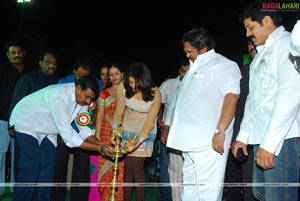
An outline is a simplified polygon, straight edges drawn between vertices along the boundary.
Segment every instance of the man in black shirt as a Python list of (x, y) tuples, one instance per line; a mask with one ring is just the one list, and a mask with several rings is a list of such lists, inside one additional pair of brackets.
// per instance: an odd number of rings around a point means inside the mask
[[(11, 182), (14, 182), (13, 167), (14, 159), (13, 161), (14, 139), (9, 136), (8, 131), (8, 124), (10, 103), (15, 85), (21, 76), (31, 70), (26, 67), (23, 62), (25, 54), (24, 50), (22, 46), (19, 42), (13, 41), (9, 41), (5, 43), (6, 55), (8, 59), (0, 68), (0, 92), (1, 90), (0, 97), (0, 183), (5, 183), (5, 174), (6, 154), (8, 150), (10, 144), (11, 156)], [(5, 193), (3, 184), (0, 188), (0, 196)]]

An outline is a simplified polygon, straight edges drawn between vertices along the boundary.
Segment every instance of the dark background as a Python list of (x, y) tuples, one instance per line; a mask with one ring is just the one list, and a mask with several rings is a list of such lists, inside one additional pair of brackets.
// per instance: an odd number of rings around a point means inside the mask
[[(184, 55), (180, 43), (180, 39), (185, 32), (195, 27), (206, 27), (211, 30), (216, 41), (216, 51), (235, 61), (241, 66), (243, 55), (247, 53), (245, 31), (243, 25), (239, 23), (238, 15), (245, 6), (253, 0), (244, 0), (240, 2), (218, 1), (190, 1), (168, 2), (162, 1), (158, 2), (141, 0), (137, 2), (130, 1), (80, 0), (73, 1), (67, 0), (33, 0), (22, 8), (23, 4), (17, 4), (17, 0), (1, 0), (0, 7), (0, 36), (1, 60), (5, 58), (3, 47), (5, 41), (15, 39), (21, 34), (21, 38), (26, 45), (26, 60), (32, 60), (37, 67), (37, 54), (40, 49), (53, 49), (58, 53), (59, 59), (58, 74), (64, 76), (72, 71), (74, 60), (79, 57), (95, 56), (104, 61), (128, 64), (135, 61), (143, 61), (149, 66), (152, 72), (155, 82), (159, 85), (165, 78), (176, 76), (178, 71), (178, 63)], [(285, 28), (290, 31), (299, 17), (299, 12), (283, 12)], [(297, 2), (300, 0), (290, 1), (279, 0), (276, 2)], [(22, 14), (23, 9), (23, 19), (21, 24)]]

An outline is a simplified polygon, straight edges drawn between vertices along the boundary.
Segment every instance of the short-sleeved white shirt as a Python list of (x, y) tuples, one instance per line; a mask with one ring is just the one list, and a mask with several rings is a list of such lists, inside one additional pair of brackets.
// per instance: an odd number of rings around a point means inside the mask
[[(190, 67), (178, 88), (176, 89), (175, 102), (172, 98), (170, 110), (174, 109), (174, 118), (171, 125), (167, 142), (167, 146), (176, 149), (184, 151), (200, 151), (212, 145), (212, 138), (221, 114), (224, 99), (226, 94), (230, 93), (239, 94), (240, 92), (240, 84), (241, 74), (238, 65), (234, 62), (217, 53), (213, 49), (207, 52), (198, 56), (194, 63), (191, 63)], [(226, 135), (225, 143), (230, 143), (232, 135), (232, 121), (229, 127), (226, 131)], [(170, 118), (172, 118), (172, 113), (168, 111), (166, 122), (170, 122)]]
[(164, 121), (166, 115), (166, 111), (168, 111), (169, 104), (174, 94), (175, 90), (178, 86), (180, 83), (180, 79), (178, 75), (176, 78), (171, 78), (164, 81), (159, 88), (162, 96), (162, 104), (164, 104), (164, 111), (162, 121)]

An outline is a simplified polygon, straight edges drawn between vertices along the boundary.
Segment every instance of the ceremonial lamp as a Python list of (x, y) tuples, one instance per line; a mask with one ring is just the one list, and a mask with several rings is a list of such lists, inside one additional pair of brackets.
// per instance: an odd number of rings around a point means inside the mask
[(117, 201), (116, 194), (117, 181), (118, 167), (118, 159), (127, 153), (125, 148), (121, 148), (121, 146), (122, 130), (120, 124), (118, 127), (113, 130), (113, 134), (115, 135), (116, 145), (114, 149), (112, 154), (114, 159), (115, 159), (113, 166), (114, 174), (112, 181), (111, 196), (109, 199), (109, 201)]

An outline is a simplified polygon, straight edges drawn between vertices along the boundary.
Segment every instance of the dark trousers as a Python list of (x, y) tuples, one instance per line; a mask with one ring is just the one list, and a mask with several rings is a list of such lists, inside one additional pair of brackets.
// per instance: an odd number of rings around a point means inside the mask
[[(81, 184), (88, 184), (90, 181), (90, 174), (89, 170), (90, 164), (90, 152), (88, 151), (82, 150), (78, 148), (68, 148), (63, 142), (60, 136), (58, 138), (58, 145), (56, 150), (57, 156), (55, 169), (54, 180), (55, 183), (66, 183), (67, 179), (68, 161), (70, 155), (72, 152), (74, 157), (73, 161), (72, 176), (71, 182)], [(79, 201), (88, 200), (90, 187), (77, 187), (71, 186), (71, 190), (70, 195), (71, 201)], [(52, 190), (51, 201), (65, 201), (67, 189), (66, 187), (53, 187)]]
[(238, 201), (242, 200), (247, 201), (256, 201), (256, 200), (253, 194), (252, 186), (247, 187), (246, 184), (251, 184), (253, 181), (253, 165), (254, 161), (253, 146), (251, 145), (247, 145), (248, 151), (248, 158), (246, 162), (242, 164), (236, 159), (235, 158), (231, 151), (229, 152), (227, 164), (225, 176), (225, 183), (244, 183), (244, 187), (234, 187), (226, 186), (224, 187), (223, 198), (229, 201)]
[[(51, 187), (47, 186), (46, 185), (53, 182), (53, 177), (54, 173), (55, 163), (56, 156), (55, 147), (46, 136), (42, 141), (40, 145), (36, 139), (29, 135), (22, 133), (16, 131), (16, 139), (19, 145), (20, 153), (19, 161), (18, 166), (18, 173), (16, 179), (16, 183), (22, 184), (22, 186), (15, 186), (14, 189), (13, 200), (16, 201), (50, 201), (51, 195)], [(39, 186), (31, 185), (33, 184), (37, 184)], [(45, 186), (42, 186), (44, 182)]]
[[(142, 184), (145, 183), (144, 164), (146, 158), (144, 157), (136, 157), (126, 156), (124, 159), (124, 181), (123, 179), (124, 184), (140, 183)], [(145, 199), (145, 187), (141, 185), (141, 187), (136, 187), (136, 201), (144, 201)], [(132, 200), (132, 186), (128, 185), (128, 187), (124, 187), (124, 201), (128, 201)]]
[[(242, 165), (242, 171), (243, 179), (243, 183), (247, 183), (249, 184), (253, 182), (253, 176), (252, 171), (253, 173), (254, 158), (253, 145), (248, 145), (248, 157), (247, 161), (243, 164)], [(252, 188), (251, 186), (247, 187), (244, 186), (243, 190), (244, 194), (244, 200), (247, 201), (255, 201), (258, 200), (254, 197)]]
[(15, 139), (14, 154), (14, 176), (16, 179), (18, 172), (18, 163), (20, 156), (19, 146), (17, 141)]
[[(167, 185), (170, 183), (168, 169), (170, 160), (169, 151), (165, 144), (164, 144), (160, 142), (160, 156), (159, 160), (160, 166), (160, 183), (167, 184)], [(163, 201), (170, 201), (172, 200), (171, 187), (169, 186), (163, 186), (165, 187), (160, 187), (160, 200)]]
[[(240, 162), (236, 159), (235, 158), (230, 149), (229, 151), (225, 175), (225, 181), (223, 182), (228, 183), (227, 187), (225, 184), (223, 191), (223, 199), (226, 198), (226, 200), (231, 201), (238, 201), (243, 200), (242, 187), (238, 186), (239, 187), (234, 187), (230, 186), (230, 183), (242, 183), (242, 166)], [(248, 173), (251, 174), (252, 176), (252, 173)]]

